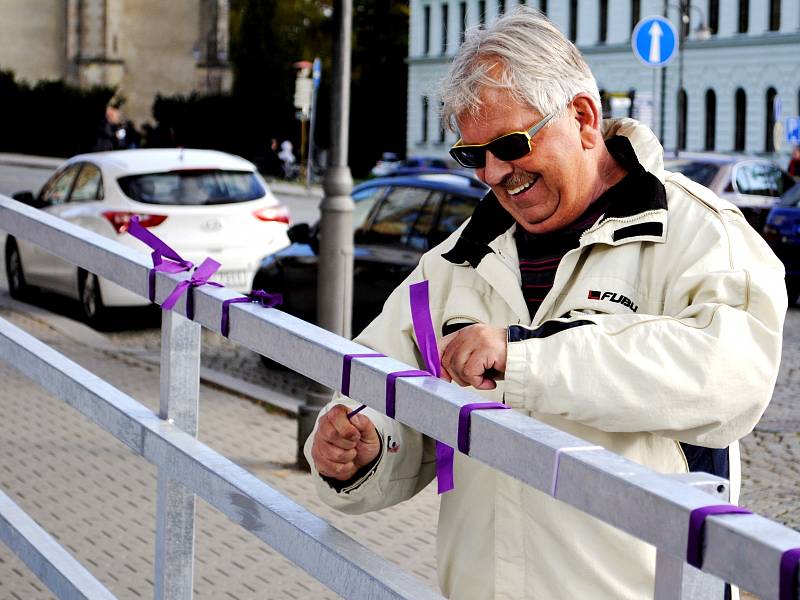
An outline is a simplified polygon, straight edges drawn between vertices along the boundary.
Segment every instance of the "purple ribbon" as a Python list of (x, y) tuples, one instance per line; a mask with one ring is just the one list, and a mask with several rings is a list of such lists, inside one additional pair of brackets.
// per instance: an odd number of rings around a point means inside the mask
[(349, 396), (350, 388), (350, 381), (351, 367), (353, 358), (384, 357), (386, 355), (379, 353), (357, 353), (355, 354), (348, 354), (344, 355), (340, 390), (343, 395)]
[(132, 216), (127, 229), (128, 233), (135, 237), (150, 247), (153, 251), (151, 255), (154, 267), (149, 273), (149, 300), (155, 303), (155, 279), (156, 271), (171, 273), (190, 271), (194, 266), (192, 262), (185, 260), (174, 250), (154, 234), (141, 225), (137, 216)]
[(700, 569), (702, 565), (702, 559), (704, 535), (704, 526), (706, 518), (710, 515), (733, 514), (753, 514), (748, 509), (728, 504), (721, 505), (711, 505), (702, 507), (695, 509), (690, 513), (686, 560), (688, 564)]
[(786, 551), (781, 555), (780, 566), (779, 591), (779, 600), (797, 600), (798, 597), (796, 593), (797, 585), (797, 572), (800, 561), (800, 548), (794, 548)]
[(257, 303), (266, 308), (272, 308), (282, 304), (283, 300), (282, 295), (278, 293), (273, 294), (265, 292), (264, 290), (252, 290), (248, 294), (223, 301), (221, 321), (220, 329), (223, 336), (228, 338), (230, 326), (229, 307), (231, 303)]
[(473, 403), (462, 406), (459, 413), (458, 432), (458, 448), (461, 453), (469, 455), (471, 420), (471, 413), (475, 410), (507, 409), (511, 408), (504, 404), (493, 402), (487, 402), (483, 403)]
[(400, 371), (391, 373), (387, 375), (385, 397), (386, 397), (385, 414), (393, 419), (396, 413), (395, 408), (395, 383), (397, 378), (416, 377), (430, 377), (431, 373), (426, 371), (418, 370), (409, 370), (405, 371)]
[(174, 289), (161, 305), (163, 309), (171, 310), (182, 294), (187, 291), (186, 306), (186, 317), (193, 321), (194, 313), (194, 300), (193, 289), (202, 285), (211, 285), (217, 287), (224, 287), (221, 283), (207, 281), (221, 266), (218, 262), (210, 258), (206, 258), (195, 270), (190, 278), (179, 282)]

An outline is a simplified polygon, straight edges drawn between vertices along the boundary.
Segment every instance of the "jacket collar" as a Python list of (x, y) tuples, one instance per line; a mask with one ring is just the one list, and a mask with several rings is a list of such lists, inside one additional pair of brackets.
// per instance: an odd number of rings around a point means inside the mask
[[(614, 195), (604, 216), (581, 236), (581, 247), (596, 243), (615, 245), (636, 241), (663, 242), (666, 236), (667, 204), (664, 186), (663, 153), (660, 145), (650, 130), (632, 119), (615, 119), (604, 122), (604, 133), (608, 150), (628, 171), (630, 176), (613, 189)], [(477, 269), (485, 257), (494, 252), (489, 244), (515, 226), (515, 220), (501, 205), (491, 190), (478, 205), (452, 249), (441, 256), (453, 264), (468, 264)]]

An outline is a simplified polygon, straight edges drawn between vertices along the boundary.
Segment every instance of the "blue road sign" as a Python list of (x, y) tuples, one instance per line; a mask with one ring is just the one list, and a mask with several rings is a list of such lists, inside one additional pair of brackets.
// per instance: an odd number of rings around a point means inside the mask
[(653, 16), (642, 19), (636, 26), (632, 34), (631, 41), (632, 49), (636, 57), (646, 65), (653, 67), (662, 67), (669, 63), (674, 56), (678, 47), (678, 38), (677, 31), (669, 20), (660, 16)]
[(313, 85), (315, 89), (319, 87), (321, 78), (321, 61), (318, 57), (314, 59), (312, 67), (312, 75)]
[(785, 118), (785, 138), (787, 143), (800, 145), (800, 116), (793, 116)]

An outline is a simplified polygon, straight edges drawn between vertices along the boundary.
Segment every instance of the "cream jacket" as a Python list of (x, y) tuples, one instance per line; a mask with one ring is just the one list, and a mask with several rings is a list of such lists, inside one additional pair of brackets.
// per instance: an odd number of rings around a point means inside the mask
[[(477, 243), (458, 241), (462, 233), (481, 229), (470, 223), (423, 256), (416, 270), (389, 297), (382, 312), (356, 341), (409, 364), (423, 366), (412, 333), (407, 285), (428, 278), (433, 325), (437, 331), (460, 321), (509, 327), (507, 372), (495, 390), (477, 393), (663, 473), (686, 473), (688, 464), (678, 442), (730, 450), (732, 501), (738, 500), (739, 477), (738, 440), (753, 429), (770, 400), (779, 367), (783, 321), (787, 305), (782, 266), (737, 208), (681, 175), (664, 172), (661, 147), (649, 129), (628, 119), (606, 123), (606, 135), (628, 137), (639, 161), (662, 191), (660, 201), (649, 197), (631, 198), (626, 207), (609, 212), (581, 236), (580, 245), (561, 260), (552, 289), (532, 319), (522, 295), (513, 224), (488, 242), (488, 248), (474, 253)], [(457, 599), (652, 599), (654, 587), (655, 549), (456, 451), (454, 490), (441, 496), (437, 541), (438, 574), (442, 593)], [(400, 445), (391, 453), (384, 450), (376, 466), (358, 481), (337, 492), (314, 471), (315, 484), (324, 502), (352, 515), (379, 509), (407, 500), (431, 481), (435, 474), (434, 441), (371, 409), (365, 410), (384, 439)], [(305, 454), (311, 462), (309, 437)], [(332, 403), (350, 401), (336, 396)]]

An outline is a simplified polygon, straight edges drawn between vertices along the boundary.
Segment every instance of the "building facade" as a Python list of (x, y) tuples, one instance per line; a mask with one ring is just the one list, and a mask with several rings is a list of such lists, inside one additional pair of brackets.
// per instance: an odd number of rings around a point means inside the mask
[[(629, 114), (648, 123), (661, 138), (666, 150), (683, 149), (692, 151), (743, 152), (759, 154), (777, 153), (782, 162), (791, 150), (774, 124), (800, 112), (800, 0), (550, 0), (527, 0), (527, 4), (543, 11), (582, 51), (594, 74), (604, 98), (604, 114)], [(456, 137), (442, 128), (438, 115), (437, 85), (462, 40), (465, 28), (480, 26), (522, 2), (515, 0), (411, 0), (409, 67), (407, 153), (444, 156)], [(639, 19), (664, 13), (677, 28), (684, 13), (683, 76), (678, 55), (663, 69), (645, 66), (632, 54), (631, 33)]]
[(0, 69), (12, 70), (18, 78), (32, 82), (43, 80), (61, 80), (84, 87), (103, 85), (114, 87), (126, 100), (123, 110), (127, 118), (139, 123), (152, 119), (151, 108), (157, 94), (166, 95), (228, 91), (231, 85), (231, 71), (228, 61), (228, 0), (41, 0), (3, 0), (0, 5)]

